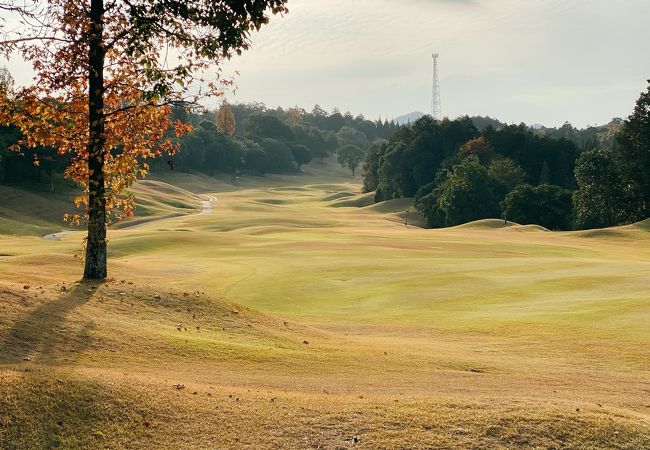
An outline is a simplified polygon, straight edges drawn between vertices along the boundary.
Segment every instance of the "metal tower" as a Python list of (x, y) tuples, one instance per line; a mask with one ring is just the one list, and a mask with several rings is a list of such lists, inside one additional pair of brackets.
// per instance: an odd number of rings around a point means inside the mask
[(433, 62), (433, 73), (432, 94), (431, 113), (432, 117), (436, 120), (441, 120), (442, 118), (441, 108), (440, 93), (439, 79), (438, 68), (438, 60), (439, 54), (435, 53), (436, 54), (432, 54)]

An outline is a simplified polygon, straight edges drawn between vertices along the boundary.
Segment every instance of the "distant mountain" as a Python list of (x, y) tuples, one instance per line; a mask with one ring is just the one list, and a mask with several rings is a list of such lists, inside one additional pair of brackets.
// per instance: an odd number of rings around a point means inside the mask
[(426, 114), (422, 112), (418, 111), (414, 111), (397, 117), (393, 119), (394, 122), (401, 125), (409, 123), (413, 123)]
[[(475, 126), (479, 131), (482, 131), (489, 126), (497, 129), (505, 125), (505, 123), (499, 121), (499, 120), (491, 118), (488, 116), (472, 116), (471, 119)], [(412, 124), (420, 118), (427, 114), (419, 111), (415, 111), (410, 113), (402, 115), (393, 119), (396, 124), (403, 125), (410, 123)]]

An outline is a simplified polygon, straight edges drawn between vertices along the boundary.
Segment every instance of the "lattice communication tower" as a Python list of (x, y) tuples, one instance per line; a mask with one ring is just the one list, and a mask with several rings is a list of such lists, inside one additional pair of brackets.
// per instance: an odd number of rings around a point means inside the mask
[(440, 93), (439, 79), (438, 66), (438, 60), (439, 54), (437, 53), (432, 54), (433, 62), (433, 73), (432, 92), (431, 113), (432, 117), (436, 120), (441, 120), (442, 118), (441, 108)]

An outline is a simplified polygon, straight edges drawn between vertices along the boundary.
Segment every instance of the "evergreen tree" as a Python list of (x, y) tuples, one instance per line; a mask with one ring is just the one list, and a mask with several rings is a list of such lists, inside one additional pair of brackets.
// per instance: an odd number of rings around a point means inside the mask
[(593, 150), (582, 154), (578, 159), (575, 172), (578, 188), (573, 195), (573, 201), (575, 212), (575, 224), (577, 228), (597, 228), (617, 225), (626, 221), (633, 216), (627, 208), (634, 203), (626, 200), (623, 166), (618, 155), (611, 151), (601, 150)]
[(642, 93), (637, 101), (634, 111), (624, 123), (618, 139), (623, 165), (625, 181), (629, 184), (634, 194), (631, 199), (635, 205), (634, 219), (639, 220), (650, 216), (650, 80), (648, 80), (649, 85), (646, 91)]

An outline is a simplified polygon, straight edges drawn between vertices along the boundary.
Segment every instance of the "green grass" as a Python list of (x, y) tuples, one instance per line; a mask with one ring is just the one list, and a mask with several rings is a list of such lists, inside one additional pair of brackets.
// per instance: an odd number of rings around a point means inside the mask
[[(650, 242), (646, 224), (597, 231), (556, 233), (489, 220), (443, 230), (428, 230), (404, 225), (402, 213), (411, 205), (408, 199), (367, 207), (359, 183), (342, 172), (337, 179), (316, 163), (305, 175), (243, 178), (236, 187), (219, 180), (176, 174), (136, 186), (148, 214), (136, 228), (110, 230), (110, 280), (102, 285), (75, 284), (82, 268), (72, 255), (78, 253), (83, 233), (71, 233), (59, 241), (0, 234), (0, 306), (4, 314), (0, 326), (0, 412), (0, 441), (7, 448), (161, 448), (349, 448), (532, 448), (637, 449), (650, 447), (650, 368), (647, 351), (650, 346), (650, 305), (646, 281), (650, 276)], [(191, 192), (206, 193), (219, 197), (211, 214), (198, 214), (202, 197)]]
[(57, 184), (57, 193), (49, 193), (49, 186), (39, 185), (29, 185), (30, 189), (18, 187), (0, 186), (0, 234), (7, 235), (43, 235), (67, 229), (66, 225), (63, 221), (63, 214), (76, 212), (72, 199), (76, 192), (66, 185)]

